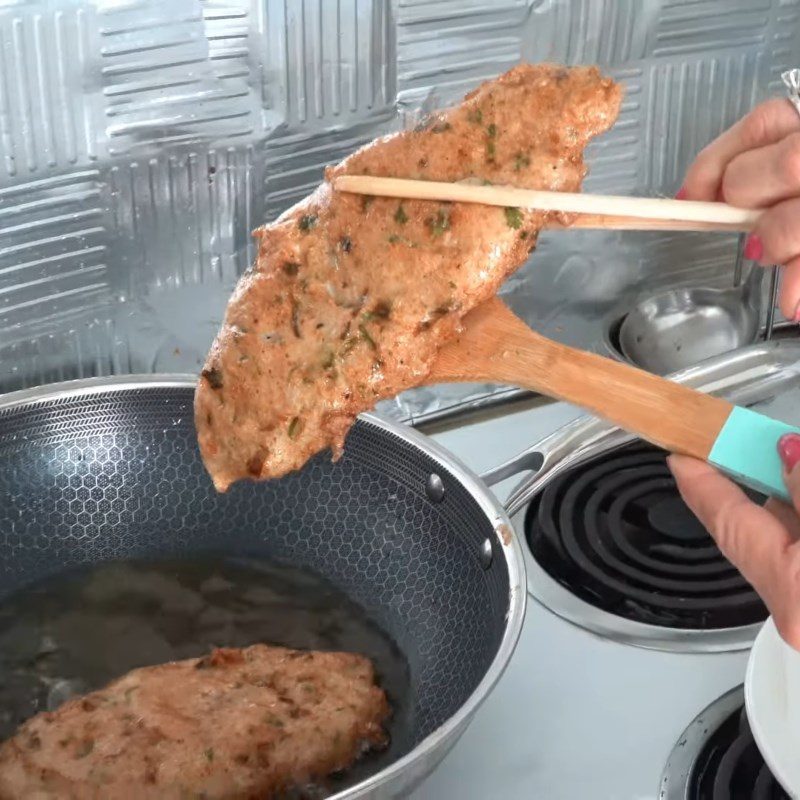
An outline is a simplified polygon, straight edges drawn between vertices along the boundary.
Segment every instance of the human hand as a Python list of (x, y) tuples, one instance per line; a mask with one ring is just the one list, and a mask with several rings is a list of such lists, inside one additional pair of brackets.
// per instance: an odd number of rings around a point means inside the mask
[(787, 319), (800, 323), (800, 114), (787, 99), (773, 99), (756, 107), (701, 151), (687, 172), (683, 186), (676, 196), (680, 199), (711, 201), (722, 200), (738, 207), (767, 209), (748, 238), (745, 247), (744, 256), (766, 266), (777, 264), (784, 265), (780, 294), (780, 309)]
[(740, 488), (705, 462), (682, 456), (670, 456), (668, 462), (684, 501), (710, 533), (723, 554), (734, 564), (762, 598), (784, 640), (795, 649), (800, 649), (800, 434), (789, 434), (780, 439), (779, 452), (785, 468), (785, 481), (793, 501), (793, 506), (771, 499), (762, 507), (751, 501)]

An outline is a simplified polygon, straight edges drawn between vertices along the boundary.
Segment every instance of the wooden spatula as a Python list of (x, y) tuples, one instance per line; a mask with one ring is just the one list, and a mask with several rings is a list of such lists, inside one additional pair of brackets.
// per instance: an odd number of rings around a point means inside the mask
[(787, 432), (800, 432), (791, 426), (624, 364), (549, 340), (531, 330), (496, 297), (465, 316), (463, 333), (441, 351), (426, 383), (461, 382), (499, 382), (520, 386), (581, 407), (662, 448), (708, 461), (742, 482), (766, 494), (788, 499), (777, 449), (778, 439)]

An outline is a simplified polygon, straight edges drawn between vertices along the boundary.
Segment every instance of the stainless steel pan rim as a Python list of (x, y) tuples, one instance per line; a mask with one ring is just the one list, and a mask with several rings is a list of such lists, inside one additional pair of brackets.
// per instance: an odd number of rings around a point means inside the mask
[[(421, 450), (456, 477), (471, 494), (491, 522), (500, 551), (505, 555), (509, 578), (509, 601), (505, 628), (499, 648), (484, 677), (456, 713), (403, 757), (361, 783), (337, 793), (332, 800), (368, 797), (392, 796), (384, 793), (394, 782), (409, 789), (429, 773), (463, 733), (472, 717), (505, 671), (521, 633), (527, 601), (525, 563), (522, 548), (504, 508), (477, 475), (457, 458), (427, 437), (410, 427), (389, 421), (370, 412), (359, 417), (372, 426), (392, 434)], [(111, 391), (120, 391), (150, 387), (167, 388), (194, 388), (197, 376), (182, 374), (155, 374), (90, 378), (45, 385), (0, 396), (0, 410), (47, 401)]]

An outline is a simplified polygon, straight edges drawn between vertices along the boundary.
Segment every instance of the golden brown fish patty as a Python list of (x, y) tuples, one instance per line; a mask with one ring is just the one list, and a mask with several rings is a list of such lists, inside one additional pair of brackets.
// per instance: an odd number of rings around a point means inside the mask
[(457, 332), (462, 315), (495, 294), (502, 282), (527, 259), (546, 214), (468, 204), (374, 198), (334, 192), (329, 181), (345, 173), (446, 181), (473, 180), (558, 191), (577, 191), (585, 174), (583, 151), (589, 139), (613, 125), (620, 107), (621, 88), (594, 68), (523, 64), (472, 91), (459, 106), (433, 117), (415, 129), (375, 140), (329, 171), (318, 191), (257, 232), (259, 247), (256, 263), (241, 279), (229, 303), (225, 319), (203, 369), (195, 400), (196, 425), (202, 457), (219, 491), (238, 479), (277, 477), (301, 467), (309, 457), (329, 446), (338, 457), (347, 431), (357, 415), (382, 399), (424, 382), (438, 349)]

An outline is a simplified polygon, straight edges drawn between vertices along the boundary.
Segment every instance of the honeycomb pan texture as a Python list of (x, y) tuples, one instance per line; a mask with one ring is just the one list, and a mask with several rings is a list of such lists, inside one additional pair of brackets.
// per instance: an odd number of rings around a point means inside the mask
[[(181, 388), (122, 389), (42, 402), (0, 412), (0, 595), (7, 595), (26, 583), (71, 567), (120, 559), (161, 559), (208, 552), (264, 557), (314, 571), (330, 580), (356, 602), (394, 639), (408, 660), (414, 693), (411, 704), (415, 744), (438, 727), (465, 703), (492, 664), (509, 623), (509, 572), (490, 519), (462, 483), (422, 450), (367, 421), (360, 421), (350, 434), (345, 456), (335, 464), (322, 455), (301, 472), (272, 483), (237, 485), (224, 495), (216, 494), (199, 458), (192, 419), (192, 386)], [(424, 488), (429, 475), (435, 471), (443, 479), (445, 492), (441, 503), (429, 501)], [(488, 537), (496, 551), (488, 571), (481, 566), (481, 546)]]
[[(0, 391), (88, 375), (196, 371), (221, 319), (227, 295), (253, 256), (250, 231), (310, 191), (326, 166), (375, 136), (408, 125), (420, 109), (455, 100), (476, 84), (523, 59), (599, 63), (626, 86), (626, 99), (616, 128), (590, 148), (590, 191), (671, 195), (679, 185), (686, 164), (700, 147), (764, 96), (780, 91), (779, 75), (800, 53), (799, 0), (169, 0), (0, 0)], [(545, 334), (585, 347), (599, 347), (606, 328), (639, 294), (664, 285), (729, 282), (734, 243), (730, 236), (585, 232), (553, 233), (545, 236), (532, 262), (503, 288), (514, 309)], [(421, 389), (382, 406), (394, 418), (420, 418), (488, 397), (497, 387), (453, 386)]]

